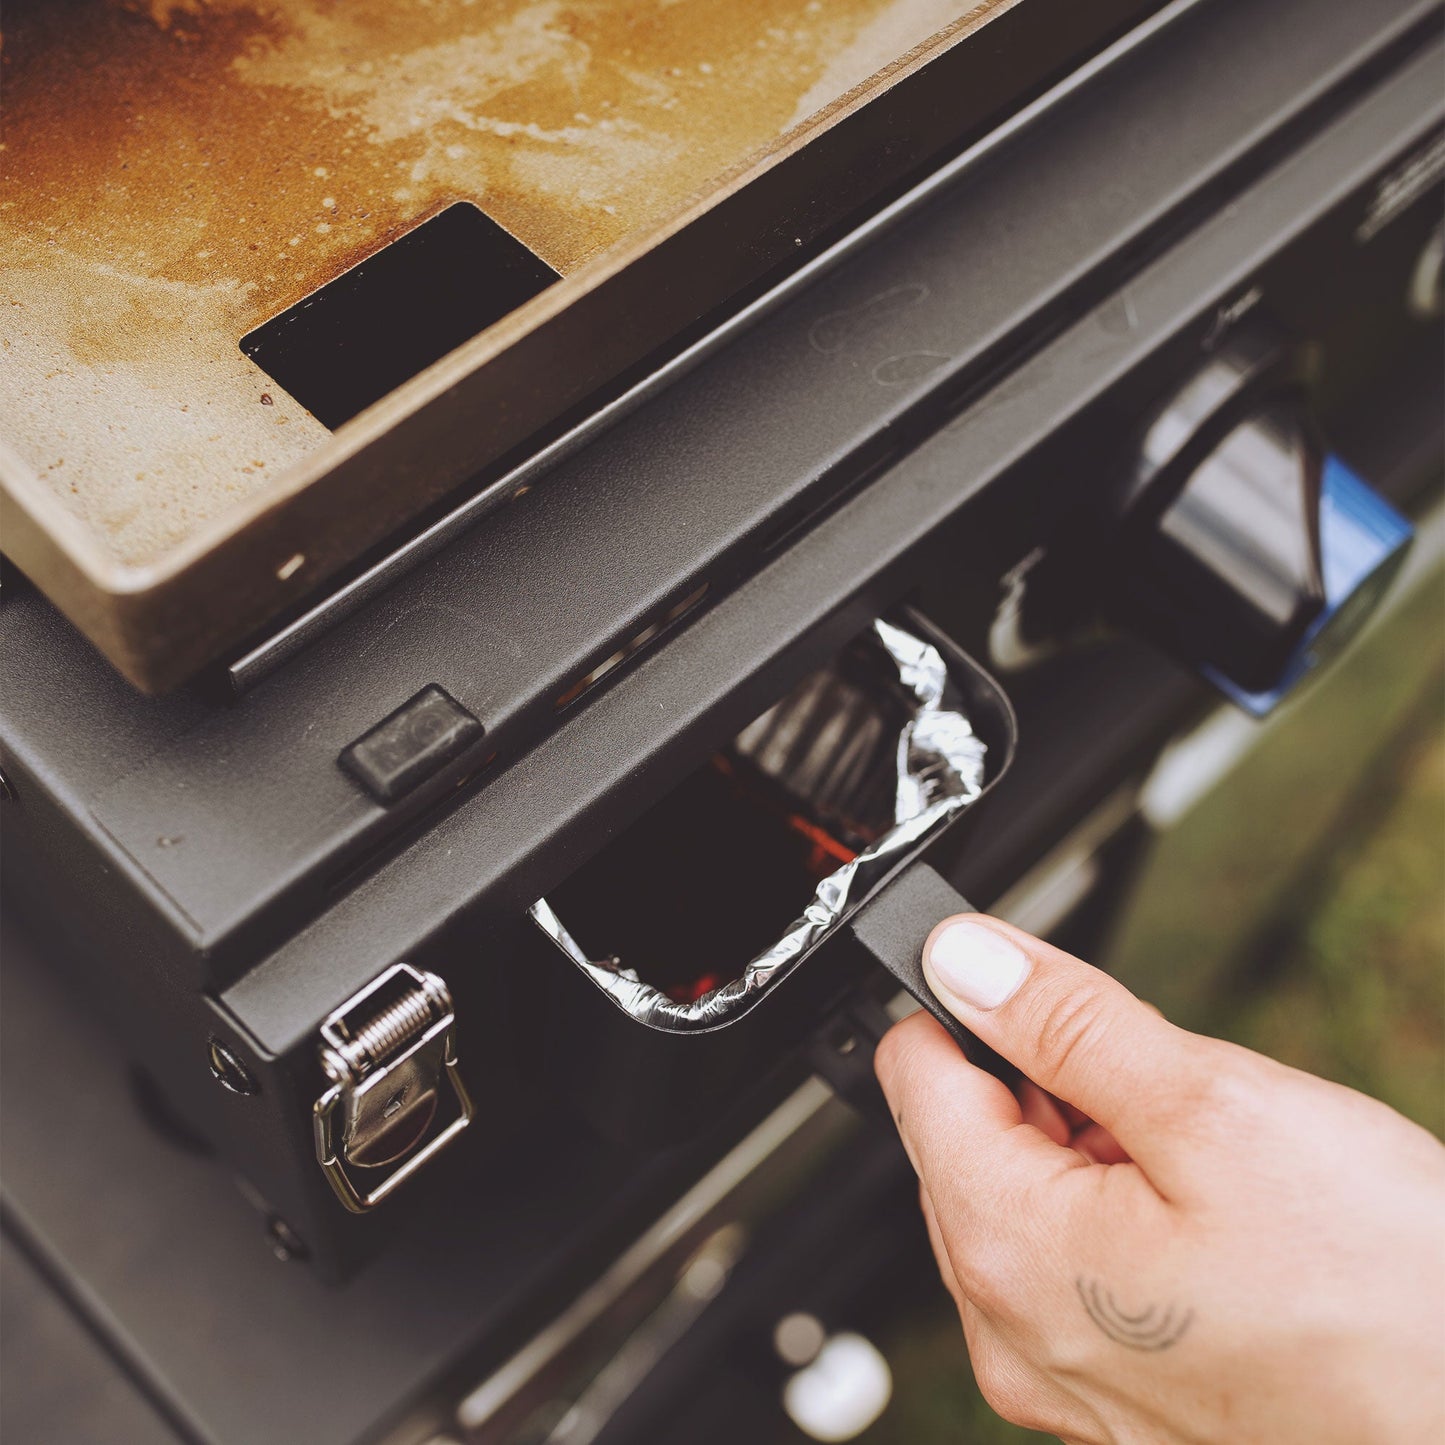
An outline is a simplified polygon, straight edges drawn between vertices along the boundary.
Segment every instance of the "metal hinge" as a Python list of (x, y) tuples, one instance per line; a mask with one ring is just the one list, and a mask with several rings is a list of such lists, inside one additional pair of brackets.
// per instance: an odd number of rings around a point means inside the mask
[[(373, 1208), (454, 1139), (471, 1121), (474, 1107), (458, 1072), (455, 1050), (455, 1015), (450, 994), (442, 978), (403, 963), (392, 967), (323, 1020), (320, 1030), (319, 1062), (331, 1084), (314, 1105), (313, 1122), (317, 1158), (342, 1204), (356, 1214)], [(450, 1085), (457, 1115), (439, 1127), (436, 1119), (443, 1101), (443, 1081)], [(360, 1188), (350, 1172), (390, 1169), (377, 1183)]]

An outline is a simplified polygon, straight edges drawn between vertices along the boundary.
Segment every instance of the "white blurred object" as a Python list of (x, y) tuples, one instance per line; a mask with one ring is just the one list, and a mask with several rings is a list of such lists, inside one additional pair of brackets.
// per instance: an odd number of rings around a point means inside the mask
[(859, 1334), (841, 1333), (826, 1340), (813, 1362), (788, 1379), (783, 1395), (784, 1408), (795, 1425), (813, 1439), (826, 1442), (848, 1441), (858, 1436), (880, 1417), (892, 1396), (892, 1376), (887, 1361), (871, 1342)]

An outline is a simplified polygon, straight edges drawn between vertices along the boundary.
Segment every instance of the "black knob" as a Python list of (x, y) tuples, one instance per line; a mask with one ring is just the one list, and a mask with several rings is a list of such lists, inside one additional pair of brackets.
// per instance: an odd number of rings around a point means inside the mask
[(1149, 420), (1116, 497), (1117, 550), (1109, 586), (1119, 620), (1144, 631), (1197, 669), (1243, 708), (1264, 716), (1300, 681), (1346, 647), (1389, 588), (1413, 540), (1411, 524), (1321, 443), (1308, 419), (1304, 388), (1308, 355), (1255, 324), (1233, 335)]
[(1233, 336), (1159, 409), (1146, 428), (1119, 497), (1121, 555), (1117, 575), (1118, 604), (1129, 621), (1186, 661), (1252, 692), (1270, 688), (1279, 680), (1327, 604), (1321, 559), (1320, 498), (1325, 452), (1305, 418), (1301, 381), (1302, 355), (1257, 328)]

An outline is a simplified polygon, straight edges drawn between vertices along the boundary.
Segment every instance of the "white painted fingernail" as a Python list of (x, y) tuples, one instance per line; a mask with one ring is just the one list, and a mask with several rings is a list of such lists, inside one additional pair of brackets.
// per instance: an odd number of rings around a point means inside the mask
[(1007, 1002), (1027, 979), (1031, 963), (1025, 953), (1006, 938), (986, 927), (969, 921), (958, 921), (949, 925), (935, 937), (924, 960), (924, 970), (931, 988), (947, 1003), (949, 994), (976, 1009), (992, 1010)]

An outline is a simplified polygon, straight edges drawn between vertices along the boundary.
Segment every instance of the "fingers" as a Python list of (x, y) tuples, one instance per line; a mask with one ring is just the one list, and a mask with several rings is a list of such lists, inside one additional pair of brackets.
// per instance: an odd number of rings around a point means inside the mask
[(1083, 1120), (1071, 1121), (1058, 1101), (1037, 1085), (1026, 1079), (1017, 1084), (1014, 1091), (1020, 1105), (1023, 1122), (1037, 1128), (1053, 1142), (1061, 1146), (1068, 1146), (1071, 1142), (1074, 1128), (1084, 1124)]
[(977, 1383), (983, 1396), (997, 1412), (1016, 1423), (1028, 1422), (1031, 1428), (1052, 1430), (1059, 1412), (1045, 1409), (1046, 1400), (1058, 1394), (1036, 1368), (1032, 1368), (1017, 1353), (1007, 1347), (997, 1324), (964, 1292), (953, 1265), (944, 1231), (926, 1187), (920, 1184), (920, 1202), (932, 1246), (944, 1284), (957, 1309)]
[(957, 1019), (1040, 1086), (1103, 1125), (1129, 1155), (1145, 1164), (1167, 1146), (1168, 1121), (1178, 1117), (1178, 1101), (1196, 1085), (1202, 1069), (1198, 1038), (1172, 1026), (1110, 976), (1002, 922), (975, 914), (944, 920), (925, 944), (923, 968), (932, 990)]
[(1130, 1162), (1128, 1154), (1107, 1131), (1071, 1105), (1063, 1104), (1031, 1081), (1024, 1079), (1015, 1085), (1014, 1091), (1020, 1103), (1023, 1122), (1037, 1128), (1054, 1143), (1072, 1148), (1094, 1163), (1117, 1163)]
[(1104, 1164), (1117, 1164), (1131, 1162), (1129, 1155), (1112, 1135), (1100, 1125), (1090, 1122), (1073, 1135), (1070, 1142), (1072, 1147), (1090, 1162)]
[(970, 1063), (937, 1021), (921, 1012), (894, 1026), (879, 1045), (874, 1064), (910, 1160), (940, 1207), (947, 1200), (951, 1223), (976, 1235), (972, 1223), (996, 1233), (999, 1221), (1018, 1218), (1007, 1202), (1055, 1173), (1079, 1166), (1082, 1158), (1036, 1127), (1027, 1127), (1021, 1103), (1001, 1081)]
[(935, 1140), (945, 1142), (948, 1156), (957, 1156), (966, 1175), (981, 1171), (980, 1156), (994, 1147), (997, 1139), (1022, 1121), (1019, 1102), (1002, 1082), (971, 1064), (936, 1021), (920, 1012), (894, 1026), (879, 1044), (874, 1066), (904, 1145), (917, 1172), (923, 1177), (924, 1154), (932, 1151)]
[(930, 1243), (942, 1282), (960, 1313), (961, 1320), (971, 1307), (959, 1283), (949, 1255), (946, 1240), (926, 1184), (920, 1179), (919, 1186), (920, 1205)]

